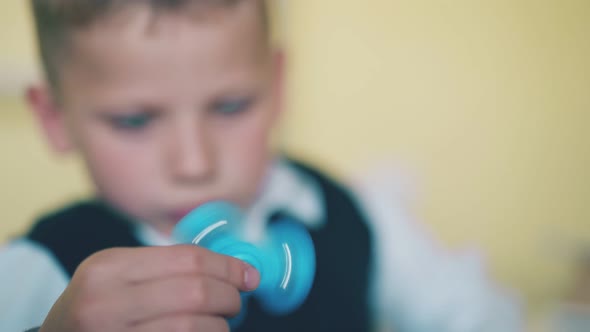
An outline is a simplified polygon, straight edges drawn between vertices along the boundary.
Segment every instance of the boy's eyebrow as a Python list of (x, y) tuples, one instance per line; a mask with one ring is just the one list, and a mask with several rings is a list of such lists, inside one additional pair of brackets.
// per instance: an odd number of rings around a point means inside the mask
[(91, 113), (99, 117), (123, 116), (144, 115), (146, 114), (151, 115), (156, 115), (162, 113), (161, 108), (151, 105), (138, 105), (136, 106), (108, 106), (92, 108)]

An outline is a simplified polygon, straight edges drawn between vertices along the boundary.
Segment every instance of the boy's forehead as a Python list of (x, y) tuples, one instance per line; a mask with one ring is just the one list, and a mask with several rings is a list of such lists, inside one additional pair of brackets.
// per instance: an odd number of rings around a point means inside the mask
[[(164, 77), (175, 71), (192, 71), (192, 75), (207, 77), (216, 74), (212, 71), (223, 69), (245, 68), (259, 65), (267, 57), (268, 49), (267, 37), (261, 24), (256, 1), (244, 1), (233, 7), (217, 7), (193, 13), (171, 11), (156, 13), (147, 6), (131, 6), (125, 10), (72, 35), (70, 53), (63, 69), (63, 78), (67, 80), (68, 72), (77, 72), (76, 79), (92, 77), (93, 82), (98, 83), (100, 79), (111, 80), (118, 76), (128, 75), (150, 79), (149, 75)], [(187, 68), (176, 68), (179, 66), (187, 66)]]

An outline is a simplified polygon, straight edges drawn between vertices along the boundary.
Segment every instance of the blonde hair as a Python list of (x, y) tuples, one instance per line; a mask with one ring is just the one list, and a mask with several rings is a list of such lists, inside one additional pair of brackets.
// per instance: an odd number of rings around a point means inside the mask
[[(45, 76), (52, 88), (56, 89), (59, 84), (59, 69), (62, 59), (66, 58), (69, 45), (69, 36), (73, 31), (81, 29), (90, 25), (104, 17), (120, 11), (125, 7), (132, 5), (148, 5), (155, 11), (168, 10), (179, 10), (191, 5), (197, 5), (202, 9), (214, 7), (231, 7), (244, 0), (31, 0), (33, 16), (36, 29), (38, 48)], [(270, 41), (273, 37), (272, 28), (273, 23), (269, 13), (269, 9), (265, 0), (255, 0), (260, 7), (261, 15), (261, 21)]]

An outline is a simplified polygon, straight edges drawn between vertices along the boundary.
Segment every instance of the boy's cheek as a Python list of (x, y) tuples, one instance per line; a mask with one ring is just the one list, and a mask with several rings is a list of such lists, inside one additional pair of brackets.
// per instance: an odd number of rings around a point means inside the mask
[(151, 181), (156, 181), (158, 166), (155, 162), (158, 159), (154, 150), (152, 149), (126, 147), (114, 141), (112, 137), (104, 137), (100, 135), (93, 136), (89, 135), (83, 140), (79, 141), (79, 149), (85, 160), (89, 170), (97, 186), (105, 189), (113, 187), (117, 190), (125, 191), (135, 187), (137, 191)]
[(155, 195), (159, 192), (165, 192), (164, 188), (159, 188), (159, 180), (153, 176), (144, 172), (140, 169), (136, 169), (127, 165), (121, 165), (101, 163), (89, 168), (98, 195), (125, 213), (141, 220), (149, 220), (153, 209), (159, 206), (157, 200), (159, 195)]

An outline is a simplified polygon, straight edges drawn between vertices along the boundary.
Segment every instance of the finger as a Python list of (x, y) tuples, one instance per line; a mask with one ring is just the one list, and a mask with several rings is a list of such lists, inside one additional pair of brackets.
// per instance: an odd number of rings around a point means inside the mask
[(183, 332), (181, 331), (192, 332), (198, 331), (217, 332), (229, 332), (230, 330), (227, 321), (221, 317), (209, 316), (180, 315), (176, 316), (169, 316), (149, 321), (133, 326), (130, 330), (133, 332), (151, 332), (174, 331)]
[(187, 274), (203, 274), (227, 282), (244, 291), (250, 291), (257, 287), (260, 277), (257, 271), (248, 265), (237, 259), (227, 256), (214, 253), (206, 249), (192, 245), (181, 245), (166, 247), (153, 247), (134, 249), (120, 249), (115, 269), (119, 278), (128, 283), (138, 283), (160, 278), (166, 278), (171, 276)]
[(232, 317), (239, 313), (241, 308), (241, 300), (239, 291), (231, 284), (214, 279), (195, 275), (161, 279), (135, 285), (125, 290), (125, 294), (118, 294), (117, 300), (112, 304), (119, 307), (121, 311), (125, 313), (126, 318), (129, 322), (134, 323), (151, 320), (172, 315), (186, 314), (211, 315), (226, 317)]

